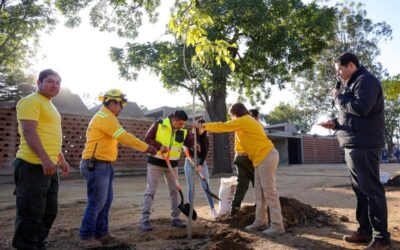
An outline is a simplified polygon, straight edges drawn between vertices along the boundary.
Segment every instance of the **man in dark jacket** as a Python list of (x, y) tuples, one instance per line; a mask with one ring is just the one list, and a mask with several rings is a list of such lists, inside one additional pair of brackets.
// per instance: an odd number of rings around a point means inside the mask
[(339, 57), (335, 65), (338, 74), (344, 82), (344, 90), (338, 89), (333, 90), (334, 102), (339, 112), (338, 118), (319, 124), (325, 128), (337, 130), (337, 136), (340, 146), (344, 148), (346, 161), (351, 177), (352, 186), (357, 198), (356, 218), (359, 224), (358, 230), (352, 234), (344, 236), (345, 241), (353, 243), (371, 242), (366, 249), (391, 249), (390, 234), (387, 230), (387, 205), (384, 188), (380, 181), (379, 164), (381, 156), (381, 149), (384, 145), (384, 102), (382, 88), (379, 80), (359, 64), (359, 60), (354, 54), (346, 52)]

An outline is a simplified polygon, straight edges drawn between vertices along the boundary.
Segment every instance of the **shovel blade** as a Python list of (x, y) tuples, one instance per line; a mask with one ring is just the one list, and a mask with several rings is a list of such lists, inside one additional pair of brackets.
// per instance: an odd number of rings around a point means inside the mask
[(206, 190), (204, 190), (214, 198), (220, 201), (221, 201), (220, 199), (216, 194), (212, 193), (209, 187), (209, 185), (207, 181), (202, 177), (201, 178), (202, 182), (204, 182), (206, 186)]
[[(189, 217), (190, 213), (190, 204), (186, 203), (184, 204), (182, 204), (178, 205), (178, 207), (182, 213), (188, 217)], [(197, 218), (197, 213), (193, 208), (193, 212), (192, 217), (191, 219), (195, 221)]]
[(211, 195), (214, 199), (221, 201), (221, 200), (217, 195), (213, 193), (208, 189), (206, 189), (206, 192)]

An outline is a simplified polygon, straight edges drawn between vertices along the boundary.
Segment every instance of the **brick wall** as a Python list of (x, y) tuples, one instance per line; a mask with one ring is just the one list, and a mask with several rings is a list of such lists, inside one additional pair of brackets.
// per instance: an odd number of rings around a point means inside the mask
[(313, 163), (343, 163), (343, 155), (338, 143), (336, 137), (335, 137), (305, 135), (304, 135), (303, 139), (304, 149), (304, 163), (308, 164)]
[(15, 115), (15, 109), (0, 109), (0, 174), (4, 168), (4, 172), (11, 172), (11, 163), (15, 156), (15, 154), (18, 148), (19, 142), (19, 137), (17, 129), (17, 123)]

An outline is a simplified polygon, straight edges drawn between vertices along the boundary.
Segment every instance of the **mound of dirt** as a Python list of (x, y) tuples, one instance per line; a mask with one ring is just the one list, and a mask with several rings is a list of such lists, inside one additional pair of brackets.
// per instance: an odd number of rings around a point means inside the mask
[[(334, 218), (331, 214), (316, 209), (309, 205), (303, 203), (295, 199), (283, 197), (280, 197), (280, 203), (281, 203), (284, 225), (286, 229), (297, 226), (311, 226), (309, 225), (318, 226), (331, 225)], [(232, 228), (242, 228), (253, 223), (255, 218), (255, 212), (256, 206), (255, 205), (251, 206), (245, 206), (240, 209), (234, 216), (224, 216), (219, 219), (220, 222), (229, 224)]]
[(398, 175), (394, 177), (389, 180), (385, 185), (387, 186), (396, 187), (400, 187), (400, 175)]
[(254, 240), (252, 237), (244, 235), (244, 234), (237, 230), (231, 231), (221, 230), (220, 232), (216, 232), (212, 238), (207, 248), (209, 250), (215, 250), (236, 249), (247, 250), (252, 249), (250, 245)]

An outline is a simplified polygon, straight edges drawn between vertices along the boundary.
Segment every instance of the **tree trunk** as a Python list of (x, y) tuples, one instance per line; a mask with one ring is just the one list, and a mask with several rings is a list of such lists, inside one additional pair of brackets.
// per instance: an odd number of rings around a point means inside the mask
[(388, 146), (388, 158), (390, 158), (390, 157), (393, 153), (393, 147), (394, 143), (393, 141), (394, 133), (389, 133), (388, 129), (385, 130), (387, 130), (385, 134), (387, 146)]
[[(217, 121), (221, 121), (223, 122), (227, 120), (226, 93), (226, 77), (222, 69), (217, 71), (218, 72), (214, 72), (213, 83), (218, 87), (213, 90), (211, 94), (211, 99), (210, 106), (207, 110), (210, 116), (211, 121), (215, 122)], [(227, 173), (232, 173), (231, 157), (230, 152), (229, 137), (229, 133), (213, 133), (213, 161), (214, 161), (212, 174)]]

